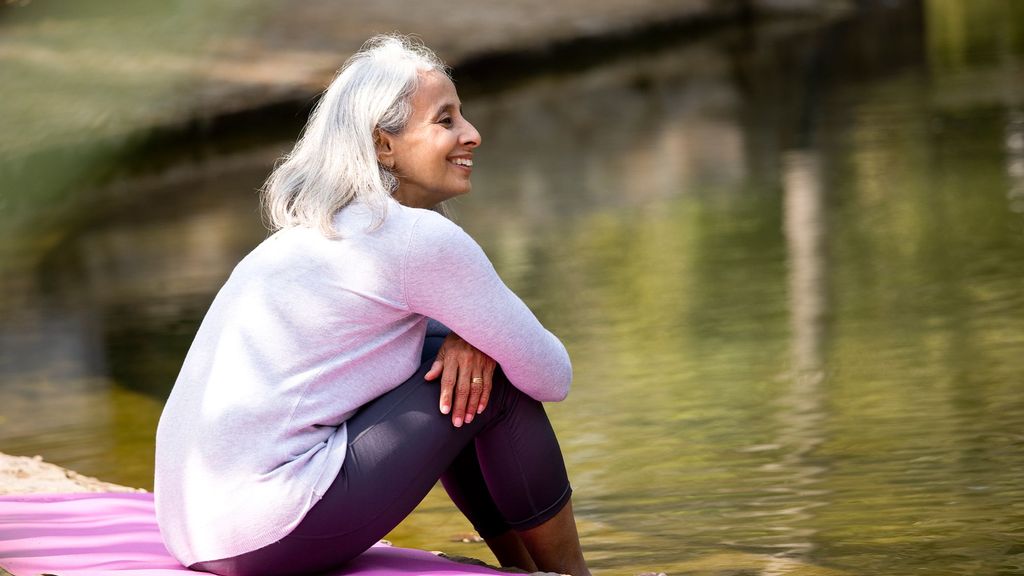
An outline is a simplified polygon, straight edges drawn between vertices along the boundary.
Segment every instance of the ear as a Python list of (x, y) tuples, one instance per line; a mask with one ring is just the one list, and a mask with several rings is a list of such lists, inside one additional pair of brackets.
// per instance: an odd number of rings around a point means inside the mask
[(373, 134), (374, 143), (378, 161), (382, 165), (389, 170), (394, 167), (393, 136), (379, 128), (375, 128)]

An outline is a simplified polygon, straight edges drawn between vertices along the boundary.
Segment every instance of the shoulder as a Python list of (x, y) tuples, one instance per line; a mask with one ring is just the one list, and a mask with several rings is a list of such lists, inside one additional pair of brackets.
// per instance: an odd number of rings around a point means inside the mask
[(342, 237), (386, 235), (413, 233), (422, 236), (464, 234), (460, 227), (435, 211), (427, 209), (407, 207), (390, 197), (383, 206), (374, 207), (355, 201), (339, 211), (335, 219), (335, 227)]
[(430, 257), (435, 258), (439, 257), (450, 258), (454, 256), (476, 258), (483, 255), (482, 249), (460, 226), (438, 213), (431, 210), (405, 208), (413, 218), (413, 225), (410, 231), (410, 250), (430, 253)]
[(421, 237), (450, 238), (463, 238), (467, 240), (471, 240), (461, 227), (439, 213), (432, 210), (402, 207), (414, 223), (415, 233)]

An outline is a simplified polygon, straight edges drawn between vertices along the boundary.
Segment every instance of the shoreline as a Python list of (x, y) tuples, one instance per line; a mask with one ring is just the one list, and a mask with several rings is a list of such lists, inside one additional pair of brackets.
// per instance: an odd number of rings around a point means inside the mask
[(119, 485), (94, 478), (46, 461), (40, 456), (18, 456), (0, 452), (0, 495), (30, 494), (34, 493), (111, 492), (148, 492), (143, 489)]
[[(483, 27), (498, 40), (493, 42), (437, 43), (436, 51), (450, 68), (463, 97), (500, 91), (537, 75), (588, 67), (594, 62), (647, 51), (654, 47), (683, 42), (693, 42), (728, 28), (781, 19), (828, 19), (855, 9), (845, 0), (741, 0), (725, 3), (692, 0), (665, 7), (654, 1), (621, 21), (614, 21), (614, 0), (586, 6), (594, 17), (588, 27), (573, 26), (563, 13), (561, 20), (535, 37), (518, 38), (503, 34), (498, 23), (484, 20)], [(205, 107), (176, 121), (152, 127), (155, 134), (184, 137), (211, 137), (240, 130), (264, 120), (306, 119), (337, 70), (355, 50), (336, 52), (335, 66), (308, 71), (306, 79), (274, 92), (277, 97), (241, 91), (206, 103)], [(432, 29), (428, 26), (422, 33), (414, 30), (402, 30), (423, 38), (433, 47), (431, 40), (454, 32), (443, 28)], [(522, 18), (529, 18), (527, 2), (519, 1), (515, 7), (523, 10)], [(347, 39), (353, 48), (366, 38)]]

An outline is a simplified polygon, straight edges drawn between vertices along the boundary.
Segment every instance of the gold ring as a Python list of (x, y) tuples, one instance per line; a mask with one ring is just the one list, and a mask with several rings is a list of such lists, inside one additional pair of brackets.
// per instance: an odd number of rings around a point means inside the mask
[(482, 384), (485, 380), (481, 377), (474, 377), (471, 379), (471, 383), (476, 384)]

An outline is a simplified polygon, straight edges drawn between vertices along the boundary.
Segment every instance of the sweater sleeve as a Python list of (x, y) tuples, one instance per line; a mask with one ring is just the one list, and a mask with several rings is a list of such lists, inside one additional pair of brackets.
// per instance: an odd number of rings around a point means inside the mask
[(416, 221), (411, 234), (405, 266), (405, 282), (406, 298), (410, 310), (441, 322), (465, 340), (494, 359), (514, 386), (538, 401), (561, 401), (568, 393), (572, 377), (571, 364), (565, 348), (555, 335), (544, 328), (532, 312), (501, 280), (479, 245), (459, 227), (436, 213), (426, 212)]

